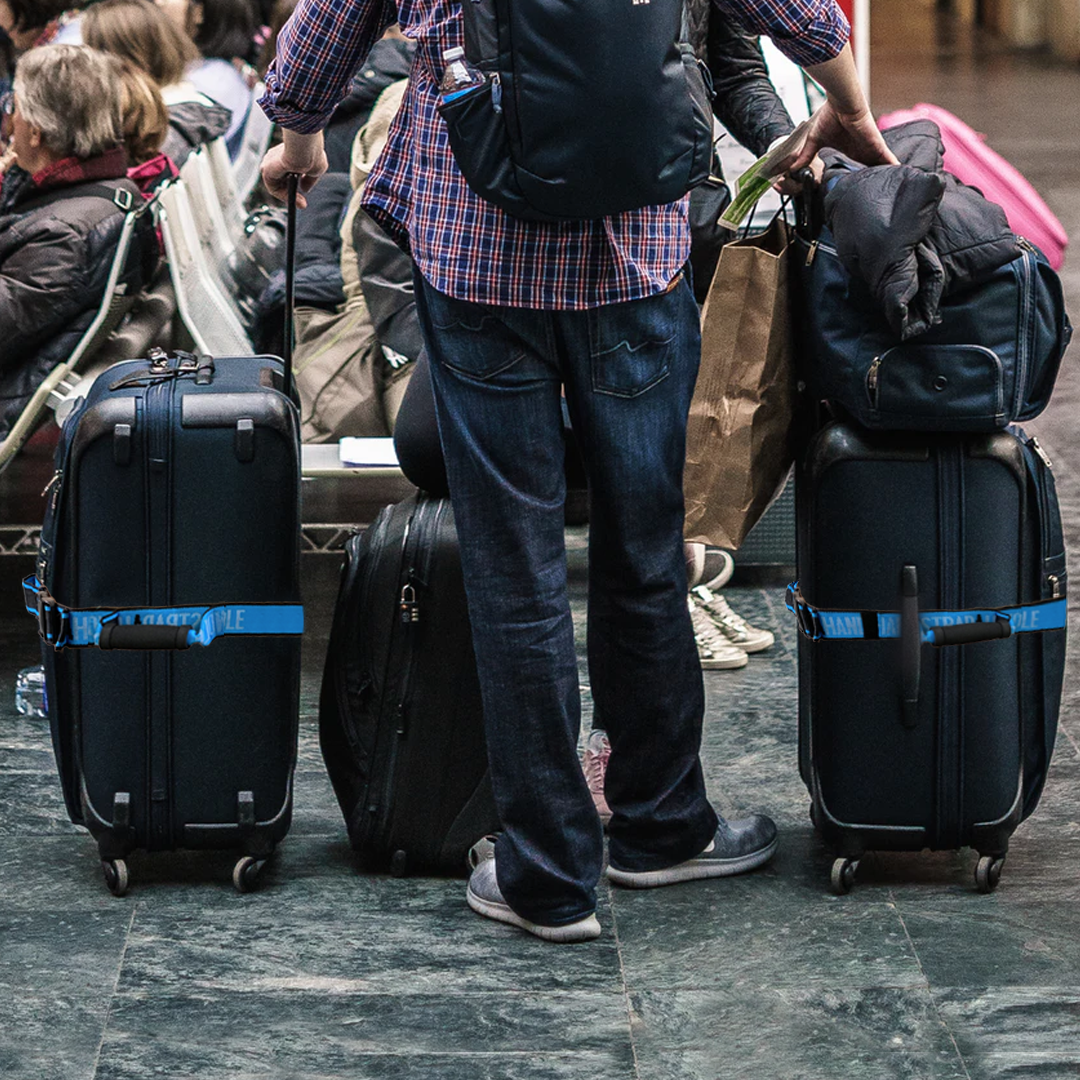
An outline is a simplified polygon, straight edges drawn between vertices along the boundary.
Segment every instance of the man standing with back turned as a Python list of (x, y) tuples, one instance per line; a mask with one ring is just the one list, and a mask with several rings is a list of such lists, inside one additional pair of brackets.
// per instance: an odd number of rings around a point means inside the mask
[[(686, 200), (595, 220), (549, 224), (515, 220), (473, 193), (460, 174), (436, 109), (444, 50), (464, 44), (458, 0), (302, 0), (280, 37), (262, 106), (286, 132), (263, 162), (263, 178), (272, 194), (284, 199), (288, 173), (299, 174), (305, 192), (327, 168), (320, 132), (374, 42), (395, 20), (417, 44), (407, 95), (365, 190), (365, 209), (412, 253), (418, 268), (417, 301), (427, 345), (466, 585), (483, 698), (492, 782), (503, 829), (492, 859), (480, 864), (470, 879), (466, 900), (478, 913), (559, 943), (592, 939), (601, 932), (594, 910), (603, 852), (601, 827), (577, 757), (580, 704), (573, 629), (566, 588), (561, 387), (585, 459), (591, 492), (588, 653), (596, 720), (612, 741), (605, 791), (611, 809), (609, 879), (622, 887), (649, 887), (747, 871), (769, 860), (776, 846), (776, 826), (763, 814), (728, 823), (708, 803), (698, 754), (704, 708), (702, 675), (686, 603), (682, 483), (686, 421), (700, 354), (698, 309), (684, 267), (690, 250)], [(826, 89), (829, 99), (793, 169), (808, 163), (821, 145), (837, 145), (869, 164), (895, 161), (880, 138), (855, 75), (845, 18), (833, 0), (712, 0), (750, 30), (769, 35)]]

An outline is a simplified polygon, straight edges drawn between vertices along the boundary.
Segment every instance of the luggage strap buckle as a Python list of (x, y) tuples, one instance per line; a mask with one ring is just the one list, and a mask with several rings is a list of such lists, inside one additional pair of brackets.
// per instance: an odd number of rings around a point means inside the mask
[(67, 614), (63, 607), (38, 580), (35, 575), (24, 580), (23, 584), (25, 605), (29, 613), (36, 617), (39, 635), (45, 643), (57, 649), (62, 648)]
[(805, 602), (797, 581), (787, 586), (786, 605), (796, 616), (800, 631), (812, 640), (819, 640), (823, 635), (819, 619), (815, 609)]

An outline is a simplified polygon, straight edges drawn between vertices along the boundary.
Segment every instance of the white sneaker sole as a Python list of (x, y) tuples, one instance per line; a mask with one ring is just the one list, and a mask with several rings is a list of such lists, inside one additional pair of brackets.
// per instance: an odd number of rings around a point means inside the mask
[(744, 649), (742, 655), (738, 657), (730, 659), (719, 659), (715, 657), (709, 658), (701, 658), (699, 653), (700, 664), (703, 670), (729, 670), (738, 669), (744, 667), (748, 664), (748, 657)]
[(620, 870), (610, 865), (607, 869), (607, 877), (612, 883), (629, 888), (651, 888), (710, 878), (737, 875), (754, 869), (769, 861), (778, 847), (778, 838), (772, 841), (767, 847), (740, 857), (729, 859), (716, 859), (696, 858), (666, 869), (646, 872), (633, 872)]
[(756, 653), (767, 650), (773, 646), (775, 642), (775, 636), (770, 632), (765, 632), (759, 637), (751, 640), (747, 642), (739, 641), (733, 638), (729, 638), (736, 646), (748, 654)]
[(543, 940), (555, 943), (575, 943), (597, 939), (601, 933), (601, 928), (595, 914), (572, 923), (560, 926), (545, 926), (532, 923), (520, 916), (504, 903), (493, 902), (480, 897), (468, 886), (466, 897), (469, 907), (477, 913), (490, 919), (520, 928)]

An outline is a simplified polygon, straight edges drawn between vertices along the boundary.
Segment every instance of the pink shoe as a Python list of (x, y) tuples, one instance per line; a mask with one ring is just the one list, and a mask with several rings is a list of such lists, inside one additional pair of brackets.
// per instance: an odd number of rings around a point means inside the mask
[(612, 816), (604, 794), (604, 784), (607, 766), (611, 751), (611, 745), (605, 732), (599, 729), (593, 729), (587, 742), (583, 760), (583, 771), (598, 814), (605, 829)]

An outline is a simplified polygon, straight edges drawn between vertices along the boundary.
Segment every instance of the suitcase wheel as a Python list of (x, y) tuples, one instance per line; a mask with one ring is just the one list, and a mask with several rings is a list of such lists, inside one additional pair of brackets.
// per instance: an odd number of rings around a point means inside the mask
[(234, 886), (238, 892), (243, 893), (251, 892), (256, 888), (260, 873), (266, 861), (249, 856), (244, 856), (238, 860), (234, 867), (232, 878)]
[(994, 891), (999, 882), (1004, 862), (1004, 857), (982, 856), (978, 861), (975, 871), (976, 887), (980, 893), (988, 894)]
[(130, 882), (128, 870), (126, 863), (122, 858), (113, 860), (102, 860), (102, 867), (104, 879), (107, 887), (114, 896), (123, 897), (127, 893)]
[(832, 891), (837, 895), (845, 895), (850, 892), (853, 886), (859, 862), (855, 860), (841, 857), (836, 859), (831, 867), (830, 883)]

